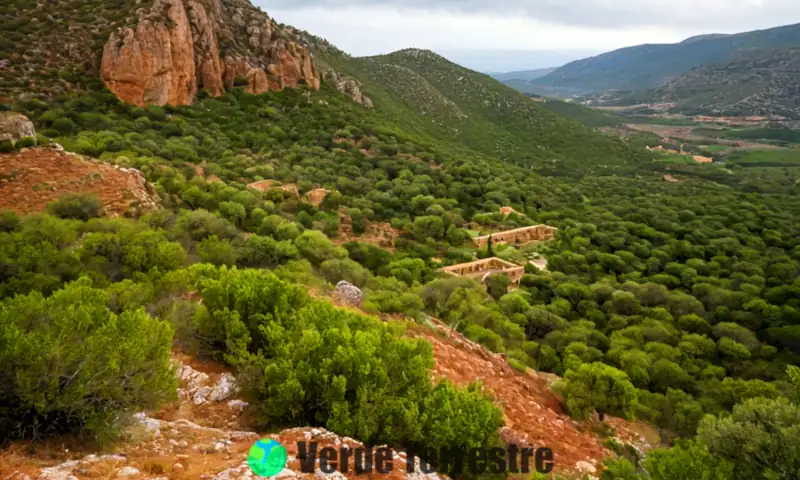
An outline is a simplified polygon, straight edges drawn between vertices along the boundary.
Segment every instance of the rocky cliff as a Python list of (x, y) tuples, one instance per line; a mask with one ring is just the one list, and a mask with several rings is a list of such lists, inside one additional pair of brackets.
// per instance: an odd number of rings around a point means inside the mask
[(245, 1), (235, 0), (155, 0), (149, 9), (139, 9), (135, 25), (119, 28), (110, 35), (102, 53), (101, 74), (106, 86), (123, 101), (139, 105), (183, 105), (192, 103), (201, 89), (213, 96), (219, 96), (239, 81), (246, 82), (249, 93), (260, 93), (303, 85), (319, 90), (321, 77), (308, 49), (289, 39), (287, 34), (268, 16)]
[(17, 2), (12, 4), (3, 18), (7, 33), (0, 42), (0, 102), (7, 103), (40, 95), (51, 96), (100, 87), (103, 83), (123, 101), (139, 105), (190, 104), (202, 90), (212, 96), (218, 96), (234, 86), (245, 86), (248, 92), (255, 94), (303, 85), (317, 90), (323, 80), (358, 103), (370, 107), (372, 102), (363, 94), (361, 84), (355, 79), (343, 76), (319, 57), (313, 58), (311, 52), (323, 53), (337, 49), (324, 40), (288, 26), (280, 25), (247, 0), (111, 0), (97, 1), (75, 0), (45, 1)]

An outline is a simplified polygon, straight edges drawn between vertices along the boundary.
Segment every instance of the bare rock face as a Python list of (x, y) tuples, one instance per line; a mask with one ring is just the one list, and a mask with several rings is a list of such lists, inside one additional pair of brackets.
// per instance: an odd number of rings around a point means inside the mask
[(211, 22), (204, 7), (196, 1), (189, 1), (188, 10), (191, 27), (192, 27), (196, 66), (200, 77), (200, 85), (212, 96), (221, 96), (224, 92), (222, 63), (220, 59), (217, 39)]
[(369, 108), (374, 108), (374, 105), (371, 99), (362, 93), (361, 88), (361, 83), (353, 78), (341, 76), (332, 71), (327, 71), (325, 77), (330, 80), (331, 80), (338, 91), (346, 94), (352, 98), (357, 103)]
[(111, 35), (104, 48), (101, 70), (102, 78), (110, 90), (123, 101), (137, 105), (153, 104), (158, 105), (179, 105), (192, 103), (196, 96), (197, 89), (193, 38), (186, 11), (182, 0), (156, 0), (153, 6), (151, 18), (142, 18), (135, 29), (123, 28)]
[(261, 94), (269, 91), (269, 83), (266, 72), (260, 68), (252, 68), (247, 74), (248, 85), (246, 89), (247, 92), (253, 94)]
[(8, 140), (15, 142), (25, 137), (31, 137), (35, 138), (36, 133), (33, 123), (23, 114), (15, 112), (0, 112), (0, 142)]
[[(102, 77), (109, 89), (125, 102), (141, 105), (186, 105), (194, 102), (200, 88), (212, 96), (220, 96), (241, 77), (248, 77), (248, 92), (259, 93), (304, 85), (313, 89), (320, 89), (321, 78), (309, 50), (293, 41), (287, 40), (280, 27), (264, 13), (245, 3), (222, 4), (219, 0), (156, 0), (151, 9), (140, 11), (136, 27), (122, 28), (112, 34), (104, 48), (102, 62)], [(222, 59), (220, 46), (224, 41), (226, 56)]]
[(244, 78), (249, 77), (249, 75), (251, 68), (247, 62), (243, 58), (227, 56), (224, 61), (224, 80), (225, 88), (229, 89), (234, 87), (237, 78)]

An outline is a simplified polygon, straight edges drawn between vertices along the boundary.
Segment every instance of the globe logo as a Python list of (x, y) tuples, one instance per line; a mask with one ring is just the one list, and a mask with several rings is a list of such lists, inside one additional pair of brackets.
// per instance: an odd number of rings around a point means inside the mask
[(250, 449), (247, 461), (250, 468), (256, 476), (267, 477), (275, 475), (281, 471), (285, 466), (287, 459), (287, 452), (284, 447), (274, 440), (268, 438), (264, 438), (257, 441)]

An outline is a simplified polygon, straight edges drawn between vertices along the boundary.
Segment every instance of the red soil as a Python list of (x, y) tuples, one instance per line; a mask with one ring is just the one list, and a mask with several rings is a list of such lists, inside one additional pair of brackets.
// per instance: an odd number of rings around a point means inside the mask
[(140, 172), (130, 169), (121, 169), (99, 161), (49, 148), (37, 148), (9, 154), (0, 154), (0, 209), (8, 209), (22, 214), (44, 210), (49, 203), (66, 194), (86, 194), (95, 195), (101, 200), (107, 215), (122, 215), (136, 203), (143, 210), (154, 208), (157, 202), (157, 196), (151, 186), (146, 183)]

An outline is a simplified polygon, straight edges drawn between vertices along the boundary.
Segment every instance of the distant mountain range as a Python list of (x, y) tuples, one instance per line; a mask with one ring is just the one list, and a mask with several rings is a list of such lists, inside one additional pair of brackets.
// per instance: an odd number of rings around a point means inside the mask
[(796, 55), (800, 45), (800, 23), (769, 29), (736, 34), (711, 34), (695, 36), (675, 44), (648, 44), (625, 48), (568, 63), (542, 76), (521, 78), (513, 73), (493, 75), (498, 79), (522, 92), (561, 97), (604, 94), (604, 99), (620, 104), (630, 103), (675, 102), (672, 111), (687, 113), (742, 115), (775, 114), (794, 117), (799, 115), (797, 92), (800, 88)]
[(800, 46), (800, 24), (732, 35), (713, 34), (690, 38), (677, 44), (649, 44), (625, 48), (569, 63), (542, 77), (534, 80), (535, 84), (550, 87), (568, 87), (581, 90), (587, 93), (614, 90), (636, 90), (659, 87), (666, 82), (689, 71), (696, 66), (724, 61), (737, 51), (745, 49)]
[(756, 49), (737, 52), (726, 61), (700, 66), (656, 89), (652, 98), (659, 102), (675, 102), (677, 109), (685, 113), (730, 115), (778, 115), (795, 118), (800, 117), (800, 47), (796, 48)]
[(500, 81), (505, 82), (517, 80), (522, 81), (531, 81), (545, 76), (556, 70), (557, 67), (551, 67), (549, 68), (543, 68), (530, 70), (516, 71), (501, 73), (490, 73), (490, 76)]

